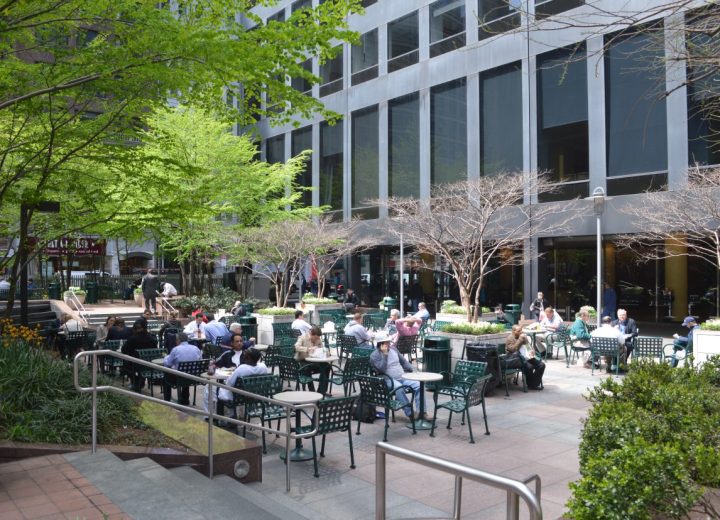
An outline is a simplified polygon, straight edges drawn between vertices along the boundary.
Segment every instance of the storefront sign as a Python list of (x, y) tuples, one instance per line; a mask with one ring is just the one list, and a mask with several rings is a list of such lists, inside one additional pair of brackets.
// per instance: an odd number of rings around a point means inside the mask
[(49, 256), (67, 255), (71, 254), (75, 256), (84, 256), (105, 255), (105, 250), (106, 244), (104, 240), (100, 239), (83, 237), (77, 238), (65, 238), (50, 241), (45, 249), (45, 254)]

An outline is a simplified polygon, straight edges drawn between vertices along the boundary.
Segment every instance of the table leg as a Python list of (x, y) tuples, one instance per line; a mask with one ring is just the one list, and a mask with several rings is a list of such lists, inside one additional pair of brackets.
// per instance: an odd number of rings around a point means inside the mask
[[(419, 420), (414, 421), (415, 425), (415, 430), (428, 430), (432, 429), (433, 423), (432, 421), (421, 419), (417, 419)], [(420, 381), (420, 409), (425, 411), (425, 385), (424, 381)], [(412, 429), (412, 423), (408, 423), (407, 427)]]
[[(296, 441), (296, 445), (294, 449), (290, 451), (290, 461), (300, 461), (313, 460), (313, 454), (312, 450), (305, 450), (303, 446), (302, 439), (297, 438)], [(301, 422), (301, 414), (299, 410), (296, 413), (296, 432), (300, 432)], [(280, 457), (283, 461), (285, 458), (285, 452), (281, 452)]]

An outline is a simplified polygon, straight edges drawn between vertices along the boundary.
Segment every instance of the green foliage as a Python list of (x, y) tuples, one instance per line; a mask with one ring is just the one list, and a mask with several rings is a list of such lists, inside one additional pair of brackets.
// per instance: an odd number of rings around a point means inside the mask
[(223, 287), (215, 290), (213, 296), (205, 294), (194, 296), (185, 296), (178, 299), (174, 302), (174, 306), (185, 314), (188, 315), (196, 309), (202, 309), (203, 311), (215, 313), (220, 309), (224, 309), (229, 310), (234, 306), (235, 302), (241, 299), (239, 293)]
[(302, 301), (307, 304), (321, 305), (326, 304), (337, 304), (337, 301), (331, 298), (318, 297), (313, 295), (313, 294), (309, 292), (302, 296)]
[(440, 330), (444, 332), (469, 335), (480, 335), (493, 334), (505, 332), (505, 328), (503, 324), (484, 322), (481, 321), (476, 323), (469, 323), (465, 322), (457, 323), (449, 323), (442, 326)]
[[(50, 357), (46, 352), (29, 346), (23, 342), (8, 342), (0, 346), (0, 372), (3, 376), (0, 380), (0, 434), (12, 440), (31, 442), (46, 442), (71, 444), (88, 443), (91, 439), (91, 394), (79, 394), (73, 385), (73, 369), (64, 361)], [(98, 437), (101, 442), (109, 442), (116, 430), (126, 424), (135, 424), (132, 401), (126, 397), (108, 393), (99, 393), (98, 398)], [(80, 381), (83, 386), (90, 386), (91, 374), (84, 367), (80, 373)], [(100, 384), (111, 384), (103, 378), (99, 377)]]
[(608, 378), (592, 390), (588, 398), (594, 404), (585, 422), (580, 449), (580, 480), (572, 485), (573, 496), (568, 503), (570, 517), (578, 519), (605, 518), (616, 519), (648, 519), (659, 513), (675, 518), (681, 518), (703, 493), (703, 486), (718, 486), (720, 482), (720, 437), (716, 434), (720, 420), (720, 357), (711, 358), (700, 370), (690, 365), (676, 368), (648, 361), (638, 361), (622, 382)]
[(296, 309), (283, 307), (269, 307), (267, 308), (260, 309), (256, 311), (257, 314), (266, 315), (274, 315), (278, 316), (289, 315), (294, 315)]
[(83, 289), (79, 287), (69, 287), (68, 290), (63, 293), (64, 298), (65, 297), (70, 297), (72, 292), (79, 296), (84, 295), (82, 296), (86, 295), (86, 291)]
[(720, 320), (716, 320), (710, 319), (700, 325), (700, 328), (703, 330), (716, 331), (720, 331)]
[[(466, 315), (468, 311), (463, 307), (453, 300), (444, 300), (441, 305), (441, 313), (453, 314)], [(488, 313), (492, 310), (488, 307), (481, 307), (481, 313)]]

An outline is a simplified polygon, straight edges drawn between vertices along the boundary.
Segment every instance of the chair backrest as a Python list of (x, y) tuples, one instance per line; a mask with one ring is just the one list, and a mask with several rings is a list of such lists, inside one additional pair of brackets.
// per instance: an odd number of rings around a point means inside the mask
[[(199, 376), (203, 373), (207, 371), (209, 363), (209, 359), (203, 359), (195, 361), (186, 361), (178, 363), (178, 370), (192, 375)], [(193, 381), (191, 384), (195, 384)]]
[(354, 356), (349, 358), (345, 365), (343, 372), (343, 376), (344, 382), (350, 382), (356, 380), (359, 375), (368, 375), (370, 371), (369, 357), (362, 357)]
[(100, 343), (99, 348), (108, 350), (119, 351), (122, 347), (126, 340), (105, 340)]
[(463, 360), (458, 360), (453, 373), (453, 380), (466, 380), (470, 378), (477, 378), (482, 376), (486, 373), (487, 366), (486, 362)]
[(354, 396), (342, 397), (324, 399), (317, 403), (319, 412), (318, 429), (318, 434), (322, 435), (333, 432), (346, 431), (351, 428), (352, 418), (352, 410), (356, 397)]
[(302, 331), (298, 329), (293, 329), (291, 328), (290, 332), (292, 337), (296, 339), (300, 337), (302, 335)]
[(586, 325), (589, 333), (592, 332), (597, 329), (597, 324), (593, 324), (587, 323)]
[(374, 349), (370, 348), (359, 347), (355, 346), (351, 351), (351, 356), (354, 358), (361, 358), (368, 359), (372, 353)]
[(229, 350), (228, 348), (222, 346), (218, 343), (214, 344), (210, 344), (207, 349), (209, 354), (211, 358), (217, 359), (219, 357), (225, 352)]
[(479, 404), (483, 401), (485, 392), (485, 387), (492, 377), (491, 374), (487, 376), (481, 377), (475, 380), (466, 395), (466, 407), (470, 407), (475, 406)]
[(436, 331), (440, 331), (443, 326), (451, 324), (451, 322), (445, 321), (438, 321), (436, 320), (432, 326), (433, 330)]
[(618, 355), (620, 346), (618, 340), (615, 338), (599, 337), (595, 336), (591, 337), (590, 344), (593, 355), (597, 355), (614, 356)]
[(265, 375), (250, 376), (242, 378), (238, 378), (238, 381), (235, 386), (251, 393), (265, 397), (271, 397), (280, 391), (282, 387), (280, 379), (278, 375), (273, 375), (269, 374)]
[(633, 356), (636, 356), (640, 358), (658, 358), (662, 359), (664, 357), (663, 350), (663, 337), (636, 336), (635, 341), (635, 346), (633, 350)]
[(383, 407), (387, 407), (390, 393), (384, 377), (380, 377), (365, 375), (360, 375), (356, 378), (360, 386), (361, 399), (364, 404), (371, 404)]
[(386, 321), (384, 315), (370, 315), (368, 319), (368, 325), (366, 328), (370, 329), (379, 330), (383, 329), (385, 325)]
[(138, 358), (144, 361), (151, 361), (158, 358), (164, 357), (166, 353), (165, 353), (164, 349), (156, 348), (150, 348), (146, 349), (137, 349), (136, 352)]
[(419, 335), (411, 335), (409, 336), (401, 336), (398, 338), (397, 347), (398, 351), (402, 354), (411, 354), (416, 347)]
[(338, 333), (337, 336), (336, 343), (340, 348), (342, 353), (345, 355), (349, 353), (358, 346), (357, 340), (354, 336)]
[(299, 378), (299, 364), (293, 357), (280, 355), (277, 357), (279, 370), (279, 376), (281, 380), (286, 380), (289, 382), (296, 382)]
[(291, 323), (272, 323), (273, 332), (273, 336), (276, 340), (281, 337), (293, 337), (292, 332)]

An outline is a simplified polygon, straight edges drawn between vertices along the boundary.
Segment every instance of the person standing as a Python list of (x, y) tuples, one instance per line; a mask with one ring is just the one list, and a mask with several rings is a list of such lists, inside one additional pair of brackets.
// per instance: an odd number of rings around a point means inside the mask
[(603, 302), (602, 317), (608, 316), (612, 319), (616, 312), (617, 306), (617, 296), (615, 291), (608, 282), (604, 282), (603, 298)]
[(544, 297), (543, 292), (538, 292), (536, 299), (531, 302), (529, 309), (531, 315), (536, 321), (540, 321), (540, 315), (543, 310), (549, 307), (549, 303)]
[(145, 302), (145, 309), (157, 315), (156, 308), (156, 298), (159, 286), (159, 280), (152, 268), (147, 270), (147, 274), (142, 278), (141, 285), (142, 291)]

